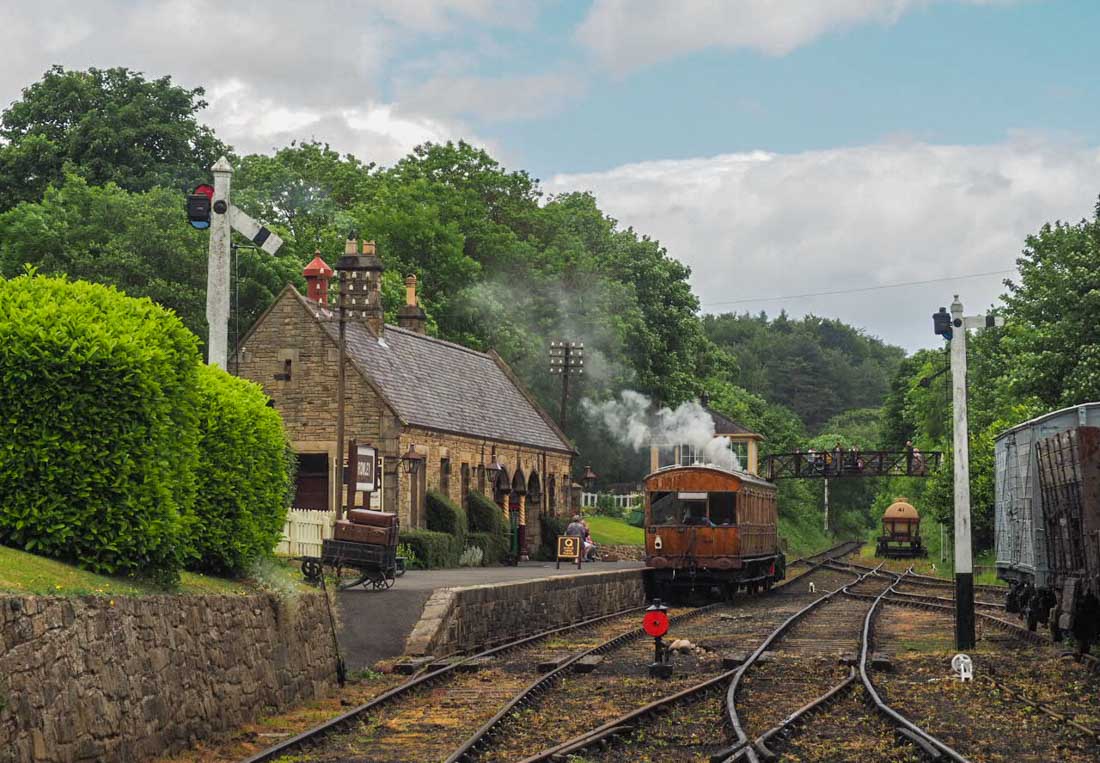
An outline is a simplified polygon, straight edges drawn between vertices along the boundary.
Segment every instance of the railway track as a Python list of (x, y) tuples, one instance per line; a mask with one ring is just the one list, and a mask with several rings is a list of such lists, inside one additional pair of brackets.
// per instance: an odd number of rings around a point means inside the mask
[[(638, 618), (640, 607), (541, 633), (458, 659), (443, 668), (423, 673), (343, 715), (251, 757), (244, 763), (260, 763), (294, 753), (296, 761), (341, 760), (347, 758), (399, 760), (464, 760), (476, 755), (506, 717), (527, 705), (583, 658), (617, 650), (642, 635), (636, 619), (627, 624), (622, 618)], [(791, 561), (791, 581), (798, 580), (801, 567), (810, 572), (822, 560), (849, 553), (860, 544), (848, 541), (804, 560)], [(535, 663), (552, 657), (560, 660), (566, 658), (548, 675), (530, 681)], [(718, 604), (683, 613), (671, 619), (678, 625), (719, 609)], [(462, 741), (467, 729), (478, 728), (474, 735)]]
[[(924, 728), (945, 740), (975, 763), (994, 763), (1000, 761), (1056, 761), (1078, 763), (1100, 759), (1100, 700), (1095, 691), (1090, 695), (1072, 697), (1063, 691), (1051, 691), (1056, 700), (1044, 702), (1027, 694), (1045, 692), (1054, 678), (1068, 682), (1088, 677), (1083, 666), (1062, 661), (1046, 644), (1018, 643), (1012, 634), (1000, 630), (987, 634), (970, 654), (975, 664), (975, 681), (963, 683), (950, 675), (952, 612), (936, 608), (917, 609), (886, 600), (884, 616), (878, 630), (880, 644), (895, 655), (895, 671), (880, 674), (877, 680), (883, 696), (904, 704), (907, 714)], [(933, 649), (908, 654), (903, 646), (915, 641), (930, 643)]]

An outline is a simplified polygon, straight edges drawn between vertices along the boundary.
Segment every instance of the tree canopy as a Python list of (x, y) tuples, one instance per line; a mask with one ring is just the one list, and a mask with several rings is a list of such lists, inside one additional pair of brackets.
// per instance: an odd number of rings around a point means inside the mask
[(198, 123), (196, 113), (206, 106), (203, 88), (187, 89), (173, 84), (169, 76), (149, 81), (141, 74), (122, 67), (71, 72), (54, 65), (41, 79), (23, 90), (23, 96), (1, 114), (0, 126), (0, 211), (10, 209), (20, 202), (39, 200), (48, 185), (59, 183), (68, 169), (96, 186), (111, 182), (128, 191), (148, 191), (157, 186), (180, 190), (207, 177), (209, 167), (230, 148), (217, 139), (210, 128)]

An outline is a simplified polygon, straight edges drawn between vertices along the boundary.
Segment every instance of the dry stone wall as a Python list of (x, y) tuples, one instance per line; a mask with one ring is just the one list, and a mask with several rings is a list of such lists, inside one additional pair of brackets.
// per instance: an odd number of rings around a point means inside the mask
[(645, 571), (639, 569), (551, 577), (538, 580), (436, 590), (425, 604), (421, 617), (406, 642), (405, 652), (409, 655), (441, 655), (516, 638), (552, 627), (644, 604), (646, 600)]
[(73, 597), (0, 596), (0, 763), (35, 761), (140, 761), (175, 751), (253, 720), (261, 711), (280, 709), (329, 692), (335, 686), (335, 655), (322, 596), (313, 593), (288, 600), (264, 595), (226, 596)]

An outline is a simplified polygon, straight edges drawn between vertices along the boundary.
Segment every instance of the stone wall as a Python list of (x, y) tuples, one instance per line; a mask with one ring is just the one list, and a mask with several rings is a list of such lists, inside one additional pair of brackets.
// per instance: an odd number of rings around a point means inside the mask
[(552, 627), (644, 604), (646, 600), (645, 572), (642, 568), (551, 577), (538, 580), (436, 590), (425, 604), (421, 617), (406, 642), (405, 652), (409, 655), (441, 655), (516, 638)]
[(0, 596), (0, 763), (35, 761), (139, 761), (180, 750), (192, 743), (245, 724), (267, 709), (277, 710), (329, 692), (335, 685), (335, 655), (323, 599), (318, 593), (287, 601), (264, 595), (228, 596), (73, 597)]

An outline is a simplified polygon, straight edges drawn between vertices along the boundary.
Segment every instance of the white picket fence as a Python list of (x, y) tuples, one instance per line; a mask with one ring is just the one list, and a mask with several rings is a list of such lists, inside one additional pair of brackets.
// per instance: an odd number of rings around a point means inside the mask
[(322, 540), (332, 538), (335, 518), (333, 513), (313, 510), (292, 509), (288, 513), (283, 532), (283, 538), (276, 548), (276, 554), (293, 557), (304, 556), (321, 557)]
[[(641, 493), (631, 493), (629, 494), (603, 494), (613, 500), (614, 505), (617, 509), (624, 510), (633, 507), (640, 507), (644, 501)], [(601, 494), (582, 492), (581, 497), (581, 502), (582, 508), (596, 508)]]

